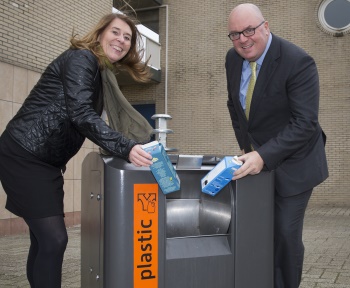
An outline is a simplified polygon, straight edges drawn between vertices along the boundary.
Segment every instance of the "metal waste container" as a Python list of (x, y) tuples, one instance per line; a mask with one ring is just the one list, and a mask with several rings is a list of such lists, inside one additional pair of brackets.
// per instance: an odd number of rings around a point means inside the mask
[(200, 180), (220, 161), (220, 157), (214, 156), (193, 157), (185, 155), (169, 155), (181, 181), (181, 190), (165, 195), (160, 190), (149, 168), (137, 168), (123, 160), (118, 158), (104, 156), (92, 151), (84, 160), (82, 170), (81, 251), (81, 287), (88, 288), (248, 288), (273, 288), (273, 223), (274, 173), (265, 171), (230, 183), (214, 197), (201, 192)]

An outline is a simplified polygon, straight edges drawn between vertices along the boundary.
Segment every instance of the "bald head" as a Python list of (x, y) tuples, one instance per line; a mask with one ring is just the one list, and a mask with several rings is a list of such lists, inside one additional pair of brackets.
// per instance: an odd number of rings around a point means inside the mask
[(261, 11), (260, 10), (256, 5), (249, 3), (244, 3), (246, 4), (241, 4), (235, 7), (231, 12), (229, 16), (229, 22), (234, 21), (234, 19), (240, 17), (238, 16), (242, 16), (249, 15), (250, 18), (255, 18), (259, 21), (263, 21), (265, 19), (264, 18)]
[(228, 21), (228, 32), (233, 43), (234, 48), (240, 56), (249, 61), (256, 61), (263, 53), (268, 42), (270, 32), (268, 22), (264, 18), (260, 10), (256, 5), (248, 3), (237, 5), (230, 13)]

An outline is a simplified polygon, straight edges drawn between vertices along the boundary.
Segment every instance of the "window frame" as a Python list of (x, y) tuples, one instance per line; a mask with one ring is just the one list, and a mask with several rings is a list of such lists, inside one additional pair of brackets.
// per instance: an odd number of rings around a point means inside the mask
[(350, 33), (350, 14), (349, 17), (349, 24), (343, 27), (339, 28), (334, 27), (329, 24), (325, 18), (325, 11), (329, 4), (337, 0), (321, 0), (319, 5), (318, 8), (317, 13), (319, 24), (323, 31), (324, 31), (334, 36), (338, 37)]

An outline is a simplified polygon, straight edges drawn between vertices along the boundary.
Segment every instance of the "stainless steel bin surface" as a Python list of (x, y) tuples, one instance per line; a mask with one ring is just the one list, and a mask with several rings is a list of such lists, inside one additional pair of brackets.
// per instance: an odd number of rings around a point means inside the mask
[[(103, 156), (92, 151), (84, 160), (82, 174), (82, 206), (81, 219), (82, 287), (129, 288), (247, 288), (251, 287), (268, 288), (273, 287), (273, 198), (274, 191), (273, 180), (274, 172), (264, 172), (232, 182), (214, 197), (201, 192), (200, 180), (219, 162), (220, 158), (216, 156), (208, 156), (199, 161), (194, 157), (170, 155), (181, 181), (181, 190), (164, 195), (160, 190), (149, 168), (137, 168), (121, 159)], [(144, 220), (138, 213), (140, 207), (145, 210), (154, 206), (157, 211), (146, 211)], [(186, 166), (186, 161), (190, 161), (191, 166)], [(141, 205), (151, 205), (147, 209)]]

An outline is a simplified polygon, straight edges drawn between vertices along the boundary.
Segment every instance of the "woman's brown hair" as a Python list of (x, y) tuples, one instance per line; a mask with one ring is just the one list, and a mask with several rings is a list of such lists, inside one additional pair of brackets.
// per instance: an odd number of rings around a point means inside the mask
[(150, 79), (150, 71), (147, 65), (148, 59), (145, 64), (141, 62), (144, 51), (144, 49), (137, 50), (139, 49), (141, 41), (141, 36), (136, 26), (136, 21), (129, 16), (122, 14), (116, 14), (112, 13), (104, 16), (90, 32), (83, 37), (78, 39), (77, 35), (73, 35), (70, 40), (72, 49), (87, 49), (93, 52), (98, 59), (101, 69), (106, 68), (103, 60), (106, 56), (101, 48), (98, 38), (114, 19), (118, 18), (125, 22), (131, 28), (132, 34), (130, 50), (128, 52), (122, 59), (113, 64), (117, 70), (121, 70), (125, 69), (132, 77), (135, 81), (142, 82), (148, 82)]

